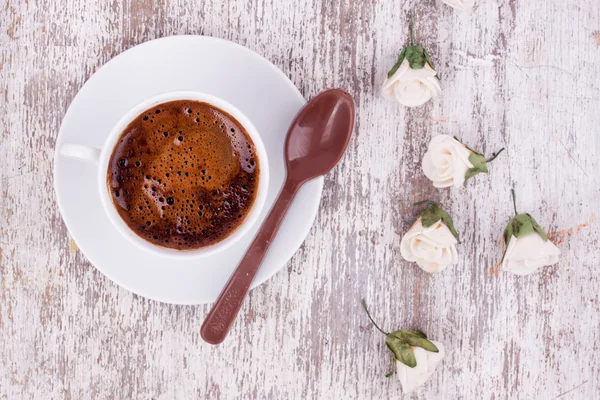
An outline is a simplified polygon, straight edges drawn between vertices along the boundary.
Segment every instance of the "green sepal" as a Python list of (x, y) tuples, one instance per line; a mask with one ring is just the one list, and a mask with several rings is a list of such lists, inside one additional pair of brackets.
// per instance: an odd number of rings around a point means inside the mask
[(536, 231), (541, 236), (544, 241), (548, 240), (547, 234), (545, 232), (530, 214), (525, 213), (523, 214), (518, 214), (510, 220), (504, 231), (503, 236), (505, 243), (505, 250), (501, 261), (503, 261), (512, 236), (519, 238), (530, 234)]
[(467, 180), (480, 173), (487, 173), (488, 169), (485, 157), (483, 154), (470, 150), (472, 151), (469, 157), (469, 162), (474, 166), (467, 170), (465, 174), (465, 179)]
[(439, 352), (439, 349), (431, 342), (427, 338), (421, 331), (400, 330), (392, 333), (391, 334), (405, 341), (412, 346), (421, 347), (431, 352)]
[(425, 64), (427, 61), (427, 56), (423, 47), (418, 45), (416, 46), (408, 46), (406, 49), (406, 58), (408, 62), (411, 69), (420, 69), (424, 68)]
[[(427, 62), (430, 64), (431, 68), (435, 70), (434, 64), (432, 62), (428, 54), (424, 48), (423, 50), (424, 54)], [(441, 81), (441, 76), (440, 78), (439, 72), (438, 74), (436, 70), (436, 75), (435, 75), (437, 79)]]
[[(429, 63), (432, 68), (434, 68), (433, 64), (425, 50), (422, 46), (406, 46), (401, 52), (396, 62), (390, 71), (388, 72), (387, 77), (390, 78), (395, 74), (404, 60), (405, 59), (407, 60), (411, 69), (421, 69), (425, 67), (425, 63)], [(439, 77), (436, 73), (436, 76), (439, 80)]]
[(385, 375), (388, 379), (396, 372), (396, 361), (399, 361), (413, 369), (417, 364), (415, 356), (411, 346), (420, 347), (431, 352), (439, 352), (439, 350), (433, 343), (428, 340), (426, 335), (422, 331), (416, 330), (401, 330), (390, 333), (383, 331), (373, 320), (368, 310), (365, 300), (363, 298), (362, 303), (363, 307), (371, 323), (382, 333), (386, 336), (386, 344), (392, 354), (392, 371)]
[(394, 75), (399, 68), (402, 63), (403, 62), (406, 55), (407, 50), (405, 47), (401, 52), (398, 58), (398, 59), (390, 71), (388, 72), (387, 77), (390, 78)]
[(392, 353), (392, 368), (390, 372), (385, 375), (386, 378), (389, 378), (395, 374), (396, 370), (396, 359), (395, 354)]
[(470, 151), (471, 151), (468, 161), (474, 166), (468, 170), (465, 174), (465, 181), (480, 173), (488, 173), (489, 171), (487, 167), (487, 162), (483, 154), (472, 149), (463, 143), (454, 135), (454, 139)]
[(386, 345), (394, 355), (397, 360), (409, 367), (413, 368), (417, 365), (415, 356), (411, 346), (407, 343), (395, 337), (395, 336), (390, 335), (386, 337)]
[(422, 331), (418, 330), (403, 330), (398, 332), (403, 332), (420, 338), (427, 339), (427, 336)]
[(423, 333), (419, 331), (404, 330), (401, 330), (391, 333), (386, 336), (386, 345), (394, 355), (395, 359), (413, 369), (417, 364), (415, 356), (411, 346), (420, 347), (431, 352), (439, 352), (439, 350), (433, 343), (429, 341)]
[(546, 233), (530, 214), (526, 214), (530, 216), (533, 227), (536, 232), (541, 236), (544, 241), (544, 242), (548, 241), (548, 237)]
[(505, 242), (507, 246), (511, 236), (518, 238), (531, 234), (535, 231), (541, 236), (544, 241), (547, 241), (548, 239), (547, 235), (531, 215), (527, 213), (523, 213), (513, 217), (507, 226), (504, 233)]
[(453, 221), (450, 215), (445, 211), (437, 204), (428, 200), (421, 202), (413, 204), (416, 205), (427, 204), (431, 206), (422, 212), (421, 216), (422, 222), (423, 227), (427, 228), (442, 220), (444, 224), (448, 227), (455, 238), (459, 241), (459, 235), (454, 226)]

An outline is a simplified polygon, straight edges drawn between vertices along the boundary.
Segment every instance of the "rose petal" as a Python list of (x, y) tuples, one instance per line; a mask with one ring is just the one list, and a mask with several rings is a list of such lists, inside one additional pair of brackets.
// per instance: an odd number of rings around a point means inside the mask
[(439, 155), (437, 162), (434, 162), (434, 164), (439, 164), (436, 167), (436, 173), (440, 179), (453, 179), (456, 169), (455, 164), (453, 160), (451, 155), (447, 154), (448, 155)]
[(402, 240), (401, 243), (401, 247), (400, 249), (402, 258), (410, 262), (415, 262), (419, 259), (418, 258), (413, 252), (411, 244), (412, 244), (412, 240)]
[(422, 69), (409, 69), (403, 79), (411, 78), (409, 79), (415, 79), (423, 81), (428, 80), (426, 79), (434, 77), (438, 73), (432, 69), (428, 63), (425, 63)]
[[(423, 85), (427, 86), (430, 92), (432, 97), (436, 97), (440, 92), (441, 94), (441, 88), (439, 84), (439, 81), (435, 76), (420, 80)], [(435, 75), (435, 70), (434, 73)]]
[(422, 168), (426, 176), (433, 182), (435, 187), (446, 187), (454, 185), (458, 186), (463, 184), (465, 180), (465, 175), (468, 169), (473, 167), (472, 163), (467, 160), (472, 152), (459, 142), (448, 135), (438, 135), (431, 140), (423, 160)]
[[(415, 245), (413, 246), (415, 254), (419, 254), (420, 258), (428, 262), (439, 262), (442, 254), (443, 249), (435, 245), (427, 240), (418, 240), (417, 238)], [(425, 236), (421, 235), (418, 239), (427, 239)]]
[(404, 59), (401, 65), (391, 77), (387, 78), (384, 84), (384, 87), (388, 87), (392, 86), (396, 83), (402, 79), (402, 74), (403, 76), (405, 72), (409, 70), (409, 65), (408, 60)]
[(431, 341), (438, 349), (437, 353), (428, 351), (420, 347), (412, 347), (417, 364), (413, 369), (397, 361), (397, 374), (401, 384), (404, 393), (406, 394), (411, 392), (416, 388), (424, 384), (431, 376), (441, 361), (445, 356), (445, 348), (442, 343), (435, 341)]
[(508, 258), (511, 260), (527, 260), (545, 258), (549, 256), (557, 256), (560, 254), (560, 250), (550, 241), (544, 241), (538, 233), (535, 232), (528, 235), (518, 238), (515, 244), (513, 251)]
[(438, 181), (444, 181), (449, 179), (453, 179), (454, 171), (454, 166), (452, 162), (451, 155), (447, 154), (441, 156), (432, 154), (431, 152), (427, 152), (423, 159), (423, 170), (426, 176), (431, 180), (435, 182)]
[(388, 78), (384, 83), (383, 87), (382, 88), (382, 96), (388, 100), (395, 100), (395, 97), (393, 85)]
[(457, 241), (447, 226), (441, 220), (427, 228), (423, 228), (421, 218), (419, 218), (411, 228), (404, 236), (401, 241), (401, 254), (404, 259), (410, 262), (416, 262), (423, 269), (428, 272), (439, 272), (446, 268), (448, 265), (457, 263), (458, 258), (455, 246)]
[(442, 90), (441, 89), (440, 80), (435, 76), (433, 77), (428, 79), (429, 82), (432, 88), (432, 90), (435, 90), (435, 96), (439, 95), (440, 94)]
[(455, 263), (455, 260), (454, 255), (456, 252), (455, 246), (449, 246), (451, 247), (443, 248), (443, 249), (438, 261), (441, 264), (447, 266)]
[(514, 236), (511, 237), (502, 265), (503, 270), (511, 272), (518, 275), (526, 275), (531, 273), (541, 267), (555, 264), (561, 251), (550, 241), (544, 241), (538, 233), (535, 232), (528, 235), (518, 238)]
[(448, 227), (440, 219), (437, 223), (423, 230), (423, 235), (440, 247), (448, 247), (457, 243), (457, 240)]
[(427, 88), (418, 81), (409, 81), (407, 82), (403, 81), (399, 82), (394, 86), (395, 94), (397, 101), (406, 106), (410, 107), (414, 107), (419, 106), (423, 104), (428, 101), (431, 97), (431, 93), (427, 89)]
[(442, 271), (448, 266), (446, 265), (442, 265), (438, 263), (434, 262), (429, 262), (425, 260), (421, 259), (420, 259), (415, 262), (423, 269), (423, 270), (429, 273), (437, 273)]
[(401, 254), (404, 259), (411, 262), (415, 262), (418, 258), (413, 252), (412, 248), (413, 244), (413, 238), (419, 235), (424, 229), (422, 225), (421, 218), (418, 218), (417, 220), (409, 230), (403, 237), (401, 241)]
[(394, 99), (400, 103), (408, 107), (415, 107), (423, 104), (428, 101), (431, 97), (436, 96), (441, 92), (441, 88), (439, 84), (439, 80), (435, 77), (436, 73), (427, 62), (422, 69), (411, 69), (407, 59), (405, 59), (395, 73), (390, 77), (385, 80), (382, 86), (382, 95), (387, 99)]
[(469, 161), (469, 157), (471, 156), (472, 151), (470, 150), (460, 142), (453, 138), (452, 139), (454, 145), (453, 148), (455, 150), (455, 154), (461, 159), (468, 168), (473, 168), (473, 164)]
[(395, 86), (400, 80), (403, 74), (409, 69), (409, 65), (407, 60), (405, 59), (395, 73), (390, 77), (385, 79), (382, 88), (382, 94), (386, 99), (391, 100), (396, 100), (395, 90)]
[(466, 10), (472, 8), (475, 2), (474, 0), (442, 0), (443, 2), (452, 7), (456, 9), (462, 10)]

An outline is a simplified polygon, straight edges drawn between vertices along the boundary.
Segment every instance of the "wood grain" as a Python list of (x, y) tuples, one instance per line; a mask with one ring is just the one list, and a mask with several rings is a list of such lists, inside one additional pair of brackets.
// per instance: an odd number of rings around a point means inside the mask
[[(600, 399), (600, 267), (598, 214), (600, 151), (600, 7), (597, 0), (533, 1), (499, 0), (479, 1), (471, 13), (459, 13), (437, 1), (225, 1), (160, 0), (146, 1), (0, 1), (0, 161), (0, 398), (80, 399), (133, 398), (287, 399), (328, 398), (384, 399), (402, 396), (398, 379), (384, 379), (390, 361), (382, 336), (369, 325), (359, 303), (366, 297), (376, 319), (385, 329), (420, 328), (445, 345), (449, 353), (429, 383), (409, 398), (464, 399)], [(209, 307), (174, 306), (147, 300), (117, 287), (94, 268), (76, 248), (59, 216), (52, 187), (53, 151), (61, 119), (77, 91), (96, 69), (125, 49), (154, 38), (175, 34), (203, 34), (229, 39), (257, 51), (280, 67), (308, 98), (328, 87), (342, 87), (354, 96), (358, 109), (356, 133), (341, 164), (327, 178), (319, 216), (305, 244), (283, 271), (252, 292), (224, 345), (214, 348), (200, 341), (199, 326)], [(428, 275), (399, 257), (400, 238), (416, 218), (410, 203), (427, 198), (440, 201), (451, 211), (462, 237), (459, 265), (438, 275)], [(428, 48), (442, 77), (443, 96), (418, 109), (406, 109), (381, 99), (378, 88), (407, 38), (407, 13), (414, 6), (418, 41)], [(509, 187), (518, 189), (520, 209), (530, 211), (551, 234), (563, 252), (560, 263), (523, 279), (493, 270), (501, 255), (500, 235), (511, 212)], [(420, 161), (431, 135), (447, 133), (488, 154), (506, 146), (488, 174), (478, 176), (459, 189), (435, 190), (421, 172)]]

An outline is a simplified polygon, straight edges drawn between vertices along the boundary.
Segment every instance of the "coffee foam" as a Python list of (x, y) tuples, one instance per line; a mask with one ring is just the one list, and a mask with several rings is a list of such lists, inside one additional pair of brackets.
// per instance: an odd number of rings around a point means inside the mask
[(161, 104), (145, 111), (129, 124), (120, 137), (112, 153), (107, 174), (107, 183), (118, 212), (131, 229), (146, 240), (160, 246), (184, 250), (201, 248), (215, 243), (230, 235), (245, 219), (252, 206), (258, 189), (259, 165), (254, 146), (246, 131), (232, 116), (206, 103), (195, 101), (182, 100)]

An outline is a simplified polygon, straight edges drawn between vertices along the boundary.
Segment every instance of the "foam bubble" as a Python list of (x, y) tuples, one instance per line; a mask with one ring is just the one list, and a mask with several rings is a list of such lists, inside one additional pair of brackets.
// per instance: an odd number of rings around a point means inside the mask
[[(209, 245), (227, 236), (238, 227), (247, 214), (254, 200), (254, 194), (258, 184), (259, 169), (252, 142), (243, 129), (232, 117), (203, 103), (190, 101), (178, 101), (163, 104), (141, 115), (127, 127), (111, 157), (111, 169), (106, 178), (113, 188), (113, 199), (122, 217), (140, 236), (158, 245), (180, 249), (192, 249)], [(149, 120), (163, 129), (156, 131), (144, 126), (141, 122)], [(170, 132), (179, 132), (174, 141), (169, 141)], [(184, 140), (188, 146), (180, 146)]]

